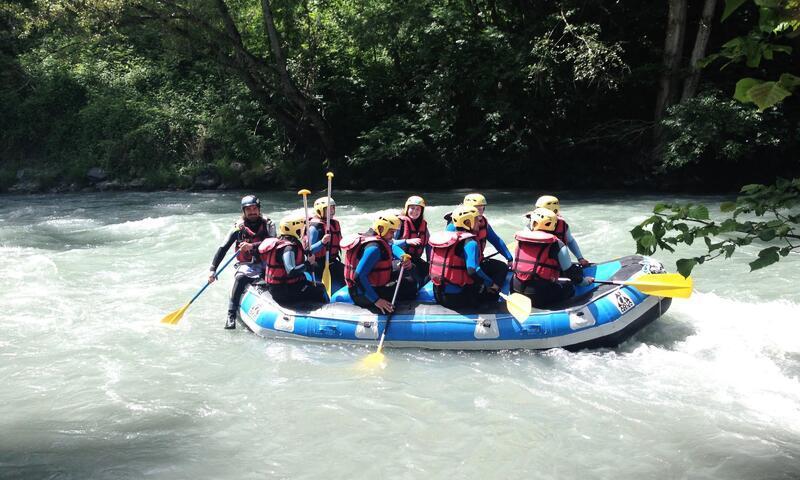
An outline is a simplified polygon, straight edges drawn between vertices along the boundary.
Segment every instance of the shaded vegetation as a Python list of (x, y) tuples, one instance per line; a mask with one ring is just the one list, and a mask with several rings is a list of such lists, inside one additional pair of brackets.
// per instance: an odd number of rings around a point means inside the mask
[[(80, 188), (92, 184), (114, 188), (265, 187), (301, 184), (333, 167), (340, 185), (359, 187), (543, 186), (726, 189), (796, 174), (800, 117), (791, 69), (798, 64), (797, 39), (779, 16), (767, 25), (761, 0), (728, 2), (710, 9), (713, 20), (706, 43), (690, 37), (709, 1), (644, 2), (477, 0), (193, 0), (2, 0), (0, 12), (0, 190), (29, 181), (30, 190)], [(684, 9), (681, 46), (668, 60), (664, 56), (671, 12)], [(700, 82), (678, 93), (677, 86), (695, 74)], [(700, 47), (706, 68), (697, 71), (692, 60)], [(763, 112), (730, 99), (736, 97), (763, 106)], [(786, 108), (763, 103), (780, 97)], [(663, 98), (663, 113), (654, 112), (657, 98)], [(102, 170), (102, 176), (86, 176), (92, 168)]]

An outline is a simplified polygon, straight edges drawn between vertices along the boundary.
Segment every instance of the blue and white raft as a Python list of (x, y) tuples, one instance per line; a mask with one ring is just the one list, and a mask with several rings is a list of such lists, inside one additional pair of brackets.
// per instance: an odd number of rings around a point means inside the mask
[[(576, 350), (588, 348), (613, 348), (662, 315), (670, 307), (671, 299), (647, 295), (630, 286), (608, 285), (593, 285), (577, 288), (574, 297), (550, 309), (534, 309), (525, 322), (519, 322), (508, 313), (503, 303), (490, 304), (471, 312), (455, 311), (434, 303), (430, 284), (421, 290), (414, 302), (398, 302), (385, 342), (387, 347), (468, 350), (540, 349), (561, 348)], [(317, 342), (352, 343), (370, 345), (377, 342), (386, 325), (386, 317), (352, 304), (345, 289), (335, 293), (331, 304), (299, 304), (280, 307), (261, 284), (250, 285), (243, 295), (238, 318), (248, 329), (263, 337), (294, 339)], [(601, 280), (627, 281), (648, 273), (664, 273), (663, 266), (657, 261), (641, 256), (629, 256), (590, 266), (584, 272)]]

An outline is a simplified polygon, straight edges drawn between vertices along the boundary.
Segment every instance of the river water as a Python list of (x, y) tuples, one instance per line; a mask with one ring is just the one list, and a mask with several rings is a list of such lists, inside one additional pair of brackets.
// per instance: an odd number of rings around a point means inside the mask
[[(714, 261), (697, 269), (693, 298), (674, 301), (670, 312), (617, 349), (572, 353), (561, 350), (479, 353), (388, 349), (386, 369), (371, 373), (355, 367), (372, 350), (361, 347), (264, 340), (242, 329), (223, 331), (227, 297), (232, 279), (229, 270), (191, 306), (178, 326), (164, 326), (158, 320), (187, 302), (204, 281), (212, 253), (236, 218), (241, 192), (211, 193), (115, 193), (45, 196), (0, 196), (0, 471), (0, 478), (106, 479), (133, 478), (185, 479), (342, 478), (604, 478), (800, 479), (800, 295), (797, 288), (800, 255), (791, 255), (775, 266), (750, 274), (747, 265), (757, 250), (749, 248), (728, 261)], [(556, 192), (586, 258), (602, 261), (634, 252), (629, 232), (662, 197)], [(400, 206), (409, 192), (336, 193), (337, 212), (346, 234), (364, 228), (376, 211)], [(508, 242), (538, 192), (488, 192), (487, 217)], [(427, 216), (435, 227), (465, 191), (427, 195)], [(296, 194), (261, 193), (265, 213), (276, 219), (300, 205)], [(658, 255), (672, 272), (676, 256)], [(723, 198), (698, 199), (714, 206)]]

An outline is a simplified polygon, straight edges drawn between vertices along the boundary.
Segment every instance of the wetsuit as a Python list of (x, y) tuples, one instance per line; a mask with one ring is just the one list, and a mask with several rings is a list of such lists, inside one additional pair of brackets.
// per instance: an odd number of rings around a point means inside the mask
[(584, 258), (578, 245), (577, 242), (571, 233), (569, 226), (563, 218), (559, 216), (556, 231), (554, 233), (568, 248), (570, 252), (574, 255), (576, 259), (580, 260)]
[[(354, 304), (379, 312), (374, 304), (380, 297), (391, 303), (399, 273), (399, 265), (393, 265), (389, 281), (383, 285), (373, 285), (368, 278), (376, 265), (391, 259), (384, 258), (388, 255), (377, 242), (369, 242), (358, 247), (362, 250), (358, 254), (358, 262), (355, 268), (353, 285), (349, 285), (349, 292)], [(415, 298), (417, 293), (416, 285), (410, 274), (405, 271), (396, 300), (410, 300)], [(406, 253), (397, 246), (391, 245), (391, 256), (398, 259)]]
[[(428, 281), (429, 263), (422, 258), (423, 254), (429, 260), (431, 248), (428, 242), (428, 235), (427, 225), (421, 214), (420, 217), (415, 220), (405, 216), (401, 216), (402, 224), (400, 229), (395, 232), (393, 244), (401, 248), (412, 256), (411, 260), (413, 265), (411, 274), (415, 281), (418, 289), (425, 285)], [(415, 247), (406, 244), (406, 240), (410, 238), (421, 238), (422, 244)], [(407, 232), (405, 227), (409, 222), (416, 232)]]
[(484, 269), (479, 261), (480, 255), (480, 244), (475, 238), (469, 238), (458, 243), (453, 254), (461, 258), (466, 268), (466, 275), (470, 278), (464, 286), (459, 286), (449, 282), (444, 282), (440, 285), (434, 285), (434, 295), (438, 303), (449, 308), (474, 307), (483, 302), (497, 302), (498, 293), (490, 293), (486, 290), (493, 284), (503, 285), (494, 280)]
[(305, 254), (301, 244), (291, 236), (282, 236), (277, 240), (272, 240), (276, 245), (269, 246), (265, 254), (263, 247), (269, 240), (262, 243), (262, 254), (266, 263), (265, 278), (268, 289), (274, 300), (280, 304), (305, 301), (320, 302), (325, 302), (326, 298), (324, 286), (308, 281), (304, 274), (311, 266), (304, 260)]
[(572, 264), (568, 248), (562, 241), (556, 240), (548, 246), (546, 254), (551, 258), (556, 259), (562, 276), (570, 279), (571, 283), (563, 283), (556, 281), (542, 279), (534, 275), (526, 281), (522, 281), (517, 275), (512, 276), (511, 291), (521, 293), (531, 298), (533, 306), (537, 308), (547, 308), (552, 305), (573, 297), (575, 290), (574, 285), (582, 284), (584, 277), (580, 265)]
[[(324, 221), (314, 217), (314, 220), (309, 224), (308, 235), (310, 247), (310, 252), (316, 257), (316, 261), (311, 271), (316, 281), (321, 282), (324, 269), (325, 259), (325, 245), (321, 240), (324, 235), (325, 228)], [(344, 266), (339, 255), (339, 246), (337, 242), (335, 248), (336, 254), (332, 253), (329, 257), (329, 270), (331, 277), (332, 291), (335, 292), (345, 284), (344, 279)], [(332, 236), (331, 241), (339, 241)]]
[[(224, 241), (218, 248), (211, 262), (210, 271), (213, 274), (232, 245), (244, 242), (254, 243), (253, 249), (246, 256), (241, 253), (237, 255), (236, 272), (234, 276), (234, 282), (231, 292), (228, 308), (228, 318), (234, 317), (239, 307), (240, 298), (247, 285), (262, 277), (264, 270), (261, 258), (257, 249), (262, 240), (276, 236), (275, 226), (269, 218), (261, 217), (256, 222), (239, 221)], [(229, 321), (229, 328), (235, 327), (235, 323), (231, 327)]]
[[(508, 263), (493, 258), (489, 259), (483, 259), (483, 251), (479, 251), (479, 258), (482, 271), (489, 275), (495, 284), (502, 286), (505, 282), (506, 275), (508, 271)], [(486, 219), (485, 223), (486, 227), (486, 240), (508, 261), (513, 261), (513, 256), (501, 238), (495, 232)], [(446, 227), (446, 231), (455, 231), (457, 227), (450, 221)]]

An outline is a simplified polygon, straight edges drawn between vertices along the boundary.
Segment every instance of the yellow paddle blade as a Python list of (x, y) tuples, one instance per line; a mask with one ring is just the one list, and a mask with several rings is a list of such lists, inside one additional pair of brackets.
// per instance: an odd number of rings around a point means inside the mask
[(530, 298), (520, 293), (514, 293), (510, 295), (501, 294), (500, 295), (505, 301), (508, 310), (517, 321), (521, 323), (527, 320), (531, 313), (532, 305)]
[(623, 282), (625, 285), (629, 285), (634, 287), (646, 294), (656, 296), (674, 298), (689, 298), (692, 293), (692, 289), (693, 281), (691, 277), (688, 278), (676, 273), (670, 274), (647, 274), (632, 280)]
[(330, 266), (328, 262), (326, 262), (324, 268), (322, 276), (322, 282), (327, 292), (328, 298), (331, 298), (332, 292), (332, 286), (330, 270)]
[(183, 316), (185, 312), (188, 308), (190, 303), (185, 305), (177, 310), (170, 313), (163, 318), (162, 317), (161, 323), (172, 324), (177, 324)]
[(513, 254), (516, 248), (517, 244), (516, 240), (511, 242), (507, 243), (506, 246), (511, 253)]
[(383, 365), (385, 361), (385, 356), (380, 350), (375, 352), (368, 355), (363, 361), (364, 366), (368, 368), (375, 368), (379, 367)]

